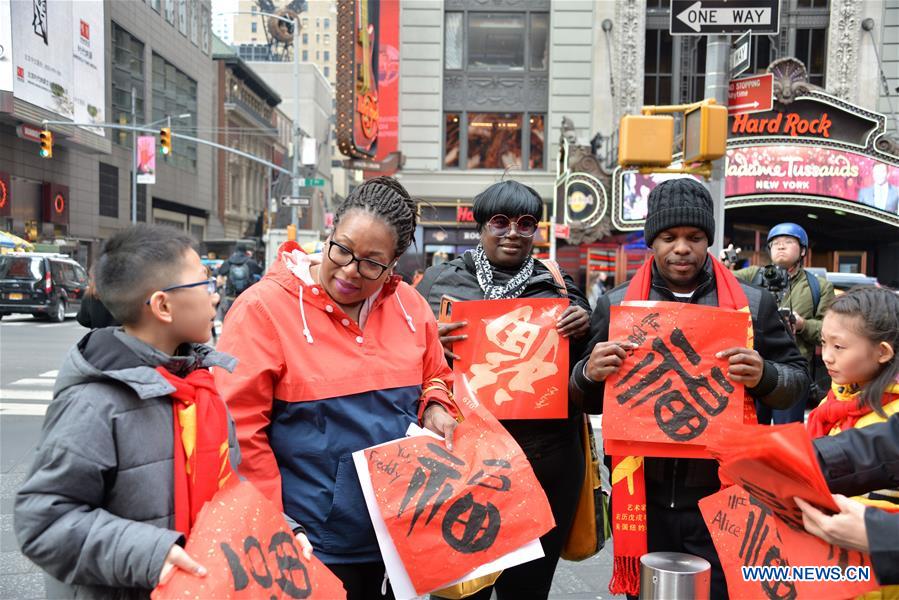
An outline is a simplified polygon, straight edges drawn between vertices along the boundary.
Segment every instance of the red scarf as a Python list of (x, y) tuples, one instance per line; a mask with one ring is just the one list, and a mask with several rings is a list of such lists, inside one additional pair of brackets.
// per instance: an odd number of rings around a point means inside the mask
[[(623, 594), (638, 595), (640, 585), (640, 557), (648, 551), (646, 509), (646, 491), (642, 457), (629, 456), (625, 457), (612, 457), (612, 497), (613, 523), (636, 520), (638, 527), (623, 527), (619, 530), (613, 530), (613, 574), (609, 586), (610, 593), (618, 595)], [(748, 301), (736, 277), (714, 257), (709, 256), (713, 266), (719, 307), (738, 310), (748, 310)], [(649, 300), (653, 270), (653, 259), (651, 255), (639, 269), (626, 290), (624, 302)], [(755, 422), (755, 413), (750, 402), (744, 402), (748, 422)], [(750, 345), (752, 330), (750, 326)]]
[(197, 369), (184, 378), (174, 375), (162, 367), (157, 367), (157, 371), (177, 389), (169, 395), (173, 400), (174, 446), (174, 483), (175, 529), (188, 536), (203, 505), (212, 498), (215, 493), (226, 485), (236, 483), (237, 479), (229, 460), (228, 417), (227, 408), (217, 392), (211, 372), (207, 369)]
[[(862, 392), (857, 386), (832, 384), (825, 400), (810, 413), (806, 427), (812, 439), (830, 435), (832, 430), (838, 427), (842, 431), (854, 428), (859, 419), (874, 411), (866, 404), (859, 408), (858, 400)], [(895, 382), (888, 387), (882, 397), (882, 407), (899, 399), (899, 382)]]

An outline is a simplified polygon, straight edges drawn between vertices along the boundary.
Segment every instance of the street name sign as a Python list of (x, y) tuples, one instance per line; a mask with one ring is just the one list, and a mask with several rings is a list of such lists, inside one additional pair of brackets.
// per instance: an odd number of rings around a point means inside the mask
[(730, 56), (730, 79), (734, 79), (749, 69), (751, 64), (751, 30), (739, 36), (732, 44)]
[(325, 187), (325, 179), (321, 178), (304, 178), (304, 187)]
[(672, 0), (671, 5), (669, 30), (672, 35), (696, 35), (741, 34), (751, 30), (753, 34), (775, 34), (779, 32), (780, 0)]
[(728, 89), (728, 114), (732, 116), (737, 114), (770, 111), (773, 107), (773, 73), (731, 80)]

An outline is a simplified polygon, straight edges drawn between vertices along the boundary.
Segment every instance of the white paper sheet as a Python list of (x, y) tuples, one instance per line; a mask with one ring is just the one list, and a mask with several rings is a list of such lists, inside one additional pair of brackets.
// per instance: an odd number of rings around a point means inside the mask
[[(381, 553), (396, 600), (413, 600), (427, 597), (427, 595), (418, 596), (400, 558), (376, 501), (367, 462), (364, 455), (365, 450), (353, 452), (353, 458), (365, 500), (376, 534)], [(442, 587), (469, 580), (543, 557), (544, 553), (539, 539), (535, 539), (520, 548), (479, 567), (461, 578)], [(443, 440), (440, 436), (413, 423), (407, 429), (407, 436), (425, 435)]]

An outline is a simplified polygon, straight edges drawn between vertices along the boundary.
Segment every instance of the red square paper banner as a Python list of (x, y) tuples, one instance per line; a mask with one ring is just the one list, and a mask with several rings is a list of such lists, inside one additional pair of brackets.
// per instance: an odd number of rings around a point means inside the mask
[[(847, 550), (831, 545), (801, 529), (793, 529), (763, 502), (739, 486), (734, 485), (700, 501), (699, 506), (712, 538), (724, 572), (730, 598), (755, 598), (775, 600), (843, 600), (855, 597), (878, 587), (872, 571), (869, 581), (827, 581), (825, 577), (833, 578), (847, 567), (871, 567), (870, 558), (867, 554)], [(756, 571), (755, 578), (743, 569), (753, 567), (813, 568), (812, 580), (804, 580), (795, 573), (768, 573), (766, 578)]]
[(202, 509), (184, 550), (208, 570), (207, 576), (201, 578), (177, 569), (165, 583), (161, 583), (152, 593), (152, 600), (207, 600), (275, 598), (280, 599), (296, 598), (328, 600), (346, 599), (342, 582), (314, 556), (308, 561), (303, 558), (297, 540), (279, 510), (249, 482), (242, 482), (219, 491)]
[(416, 593), (424, 594), (456, 581), (476, 568), (518, 549), (549, 531), (555, 524), (548, 501), (523, 451), (492, 415), (472, 397), (460, 392), (457, 384), (456, 403), (465, 420), (455, 429), (453, 451), (448, 450), (443, 441), (424, 436), (417, 436), (364, 450), (378, 509)]
[(558, 319), (570, 303), (562, 299), (509, 299), (457, 302), (452, 304), (452, 321), (469, 323), (457, 332), (468, 335), (468, 339), (454, 344), (454, 352), (461, 357), (453, 363), (456, 380), (467, 376), (472, 390), (497, 419), (545, 419), (566, 418), (568, 414), (569, 347), (567, 338), (560, 336), (556, 328)]
[(744, 386), (727, 379), (728, 360), (715, 358), (715, 353), (729, 348), (747, 346), (750, 317), (748, 312), (674, 302), (641, 302), (611, 307), (609, 340), (628, 341), (637, 346), (625, 360), (619, 371), (605, 380), (603, 434), (607, 454), (619, 456), (638, 456), (710, 458), (706, 445), (715, 430), (722, 425), (743, 423), (745, 419)]

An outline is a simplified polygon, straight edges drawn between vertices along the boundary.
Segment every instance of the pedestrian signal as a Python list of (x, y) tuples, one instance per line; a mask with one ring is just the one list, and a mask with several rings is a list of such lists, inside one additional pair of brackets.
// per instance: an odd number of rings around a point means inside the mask
[(700, 105), (684, 113), (683, 147), (684, 151), (684, 164), (717, 160), (723, 156), (726, 151), (728, 112), (725, 106), (710, 103)]
[(674, 118), (667, 115), (627, 115), (621, 118), (619, 137), (618, 162), (622, 167), (637, 166), (654, 166), (667, 167), (672, 163), (672, 148), (674, 136)]
[(53, 152), (53, 135), (51, 131), (45, 129), (40, 132), (40, 156), (43, 158), (52, 158)]

